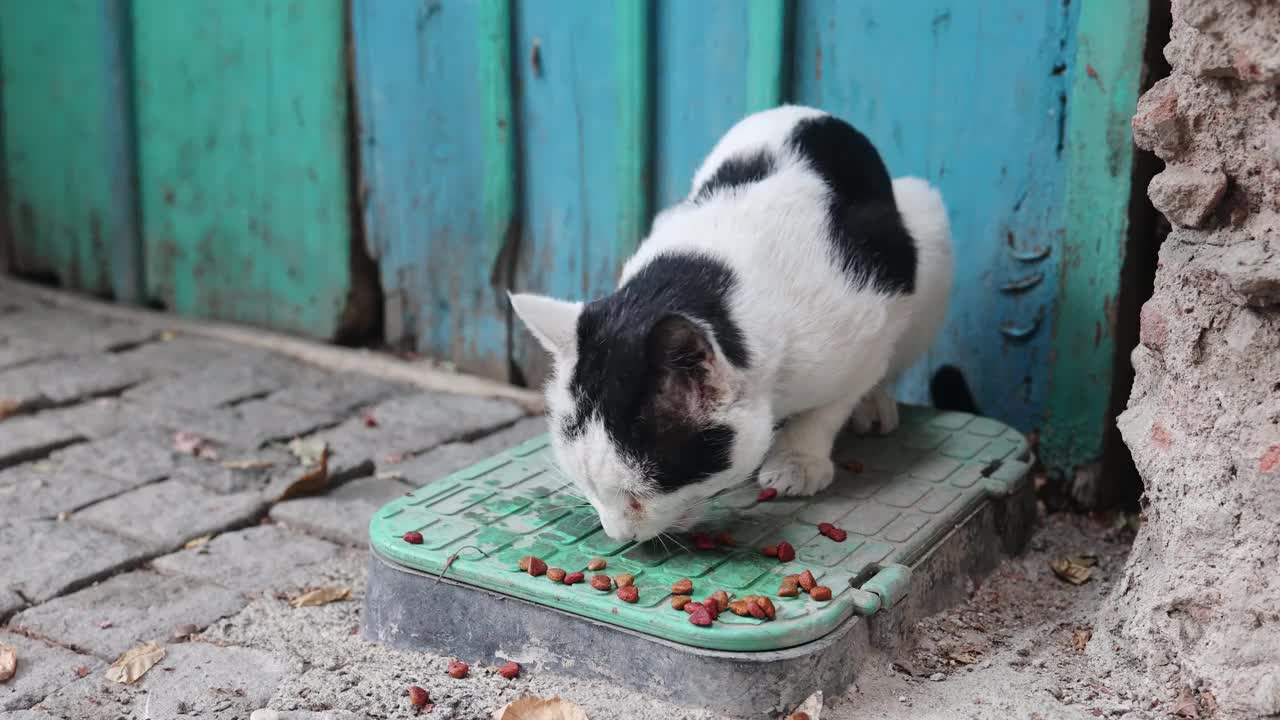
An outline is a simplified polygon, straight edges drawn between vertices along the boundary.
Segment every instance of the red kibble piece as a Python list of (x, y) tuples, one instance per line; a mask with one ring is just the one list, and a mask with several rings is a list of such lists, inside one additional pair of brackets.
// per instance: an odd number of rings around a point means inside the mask
[(730, 600), (727, 591), (721, 590), (717, 590), (704, 600), (704, 604), (714, 604), (718, 611), (724, 611), (728, 607)]
[(572, 572), (564, 576), (563, 580), (564, 584), (569, 585), (575, 584), (583, 581), (585, 577), (584, 572)]
[(715, 548), (715, 542), (709, 534), (703, 533), (695, 533), (692, 537), (692, 541), (695, 548), (699, 550), (709, 550)]
[(824, 602), (829, 601), (832, 597), (832, 592), (830, 588), (823, 586), (814, 586), (809, 592), (809, 596), (813, 601)]
[(365, 427), (372, 428), (377, 427), (379, 423), (376, 418), (370, 410), (364, 410), (361, 415)]
[(590, 583), (593, 588), (602, 591), (609, 591), (613, 586), (613, 581), (608, 575), (598, 574), (592, 576)]
[(731, 547), (736, 546), (736, 542), (732, 535), (727, 532), (720, 532), (714, 538), (717, 544), (724, 546)]
[(567, 574), (562, 568), (549, 568), (546, 572), (547, 578), (554, 582), (563, 582)]
[(527, 570), (528, 574), (537, 577), (545, 574), (548, 568), (546, 563), (538, 557), (528, 556), (521, 559), (520, 564), (522, 568)]
[(704, 610), (708, 613), (712, 620), (717, 619), (720, 611), (717, 602), (714, 600), (709, 598), (702, 603)]
[(757, 619), (767, 619), (767, 613), (763, 606), (756, 600), (753, 598), (746, 601), (747, 603), (747, 609), (751, 616)]
[(777, 497), (778, 493), (777, 489), (771, 487), (769, 488), (765, 488), (760, 491), (757, 497), (757, 502), (766, 502), (771, 501)]
[(639, 594), (638, 589), (634, 586), (628, 585), (630, 586), (620, 587), (617, 591), (617, 597), (627, 603), (634, 603), (638, 601)]
[(462, 679), (466, 677), (469, 671), (469, 664), (462, 662), (457, 661), (453, 662), (450, 662), (447, 668), (447, 674), (454, 679)]
[(862, 462), (857, 460), (853, 460), (844, 464), (845, 469), (853, 473), (858, 474), (862, 473), (864, 470), (864, 466)]
[[(689, 621), (694, 625), (703, 627), (710, 626), (714, 619), (705, 606), (698, 604), (697, 609), (690, 613)], [(686, 607), (690, 605), (695, 605), (695, 603), (690, 603)]]
[(844, 542), (847, 538), (847, 531), (838, 528), (834, 528), (826, 535), (832, 540), (838, 542)]
[(795, 559), (795, 549), (789, 542), (783, 541), (778, 546), (778, 559), (783, 562), (789, 562)]
[(687, 595), (691, 593), (693, 589), (693, 584), (691, 579), (687, 578), (683, 578), (672, 585), (671, 592), (676, 595)]
[(509, 661), (498, 667), (498, 672), (502, 677), (510, 680), (516, 678), (520, 673), (521, 667), (518, 663)]
[(426, 690), (416, 685), (408, 687), (408, 693), (412, 706), (420, 708), (423, 707), (429, 703), (429, 696)]
[(797, 582), (806, 592), (810, 592), (817, 585), (816, 580), (811, 571), (807, 569), (797, 576)]
[(423, 543), (424, 541), (423, 535), (417, 531), (408, 531), (403, 536), (403, 540), (408, 543), (417, 545)]
[(683, 608), (685, 612), (691, 614), (697, 610), (703, 607), (703, 603), (694, 601), (689, 601), (684, 604)]
[(762, 550), (763, 554), (768, 557), (772, 557), (776, 558), (779, 554), (779, 550), (777, 546), (765, 546)]
[(824, 535), (827, 535), (831, 530), (836, 529), (834, 525), (830, 523), (824, 522), (817, 525), (819, 532)]

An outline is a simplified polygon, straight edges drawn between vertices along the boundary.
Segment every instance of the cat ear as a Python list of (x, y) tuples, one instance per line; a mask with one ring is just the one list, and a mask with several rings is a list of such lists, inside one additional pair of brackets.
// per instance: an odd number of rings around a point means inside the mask
[(508, 294), (513, 308), (525, 325), (544, 348), (551, 354), (561, 356), (572, 356), (576, 354), (577, 323), (582, 307), (582, 303), (572, 303), (534, 294)]
[(650, 332), (647, 344), (648, 359), (659, 380), (657, 387), (659, 409), (667, 413), (675, 413), (687, 419), (701, 419), (720, 399), (723, 393), (723, 379), (719, 361), (708, 330), (685, 317), (669, 316), (658, 322)]

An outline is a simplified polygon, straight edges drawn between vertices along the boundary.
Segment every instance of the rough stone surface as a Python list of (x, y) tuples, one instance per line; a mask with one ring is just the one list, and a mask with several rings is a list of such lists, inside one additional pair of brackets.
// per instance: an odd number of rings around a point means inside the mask
[(245, 720), (253, 710), (266, 704), (291, 668), (290, 661), (260, 651), (239, 647), (222, 647), (200, 642), (167, 645), (165, 658), (133, 685), (123, 685), (107, 680), (102, 673), (95, 673), (40, 703), (39, 708), (58, 716), (80, 720), (116, 720), (121, 717), (167, 719), (194, 717), (222, 720)]
[(70, 473), (90, 471), (122, 481), (131, 487), (156, 481), (169, 475), (183, 456), (172, 449), (172, 439), (166, 434), (159, 432), (132, 432), (126, 431), (107, 438), (76, 445), (52, 454), (47, 460), (54, 473)]
[[(1126, 676), (1144, 678), (1150, 691), (1187, 692), (1196, 714), (1215, 704), (1221, 717), (1253, 718), (1280, 714), (1280, 575), (1275, 566), (1280, 553), (1280, 311), (1280, 93), (1280, 4), (1250, 0), (1175, 0), (1173, 37), (1165, 52), (1174, 67), (1135, 119), (1136, 141), (1161, 150), (1172, 174), (1191, 175), (1203, 168), (1222, 168), (1231, 189), (1200, 230), (1175, 229), (1162, 247), (1154, 294), (1142, 312), (1142, 343), (1132, 354), (1136, 377), (1128, 408), (1118, 423), (1145, 483), (1143, 523), (1126, 569), (1089, 646), (1090, 653), (1116, 669), (1139, 671)], [(1156, 141), (1156, 127), (1175, 121), (1185, 134), (1175, 152)], [(1176, 116), (1171, 121), (1155, 108), (1166, 107)]]
[(95, 672), (104, 666), (103, 662), (91, 656), (83, 655), (11, 632), (0, 630), (0, 643), (16, 649), (18, 657), (17, 671), (14, 677), (0, 686), (0, 710), (27, 710), (44, 698), (70, 685), (77, 680), (76, 668), (84, 667)]
[(184, 414), (185, 422), (173, 429), (193, 432), (217, 440), (227, 450), (226, 455), (258, 449), (274, 442), (282, 442), (331, 424), (336, 420), (336, 414), (322, 411), (306, 411), (267, 400), (253, 400), (212, 412)]
[(122, 493), (134, 486), (130, 483), (91, 471), (69, 473), (50, 470), (46, 461), (21, 465), (0, 472), (0, 502), (4, 503), (5, 520), (29, 520), (54, 518), (61, 513), (73, 511), (100, 500)]
[(173, 376), (161, 377), (133, 388), (124, 393), (124, 398), (135, 402), (160, 404), (185, 409), (205, 409), (230, 404), (250, 398), (266, 396), (283, 386), (319, 377), (321, 372), (284, 359), (274, 359), (254, 365), (208, 365), (199, 369)]
[(0, 589), (0, 622), (25, 606), (23, 599), (15, 591), (4, 589)]
[(385, 503), (412, 490), (412, 486), (390, 477), (367, 477), (349, 482), (323, 496), (300, 498), (279, 503), (271, 510), (271, 519), (319, 537), (352, 546), (367, 546), (369, 521), (375, 511)]
[(1227, 189), (1227, 176), (1219, 170), (1205, 171), (1188, 167), (1171, 167), (1156, 175), (1149, 185), (1148, 192), (1154, 206), (1176, 225), (1184, 227), (1199, 227), (1205, 222), (1221, 200)]
[(251, 491), (228, 494), (217, 494), (187, 480), (173, 479), (142, 487), (94, 505), (76, 514), (75, 518), (78, 522), (132, 538), (158, 551), (175, 549), (191, 539), (228, 528), (248, 524), (261, 515), (266, 510), (266, 502), (259, 494)]
[(415, 394), (420, 392), (413, 388), (365, 376), (331, 376), (306, 382), (293, 382), (291, 386), (271, 394), (268, 399), (305, 410), (350, 413), (394, 396)]
[(10, 620), (10, 626), (111, 661), (130, 648), (140, 643), (152, 641), (162, 644), (172, 641), (176, 627), (190, 624), (201, 630), (219, 619), (233, 615), (249, 602), (238, 592), (196, 579), (179, 576), (165, 576), (151, 571), (141, 570), (121, 574), (97, 584), (18, 613)]
[(83, 439), (82, 435), (76, 430), (50, 417), (45, 412), (37, 415), (13, 417), (2, 421), (3, 432), (0, 432), (0, 468), (41, 457), (55, 450)]
[(156, 559), (153, 564), (156, 569), (168, 574), (178, 574), (208, 580), (224, 587), (251, 594), (294, 590), (317, 583), (314, 566), (335, 557), (340, 549), (331, 543), (289, 531), (277, 525), (264, 525), (217, 536), (205, 545), (194, 549), (186, 549)]
[[(13, 591), (33, 602), (45, 601), (73, 587), (93, 581), (142, 558), (147, 554), (147, 548), (135, 541), (70, 522), (37, 520), (14, 522), (0, 526), (0, 547), (7, 550), (0, 554), (0, 589)], [(21, 549), (17, 553), (9, 549)]]
[(0, 398), (17, 399), (21, 404), (39, 407), (48, 404), (59, 405), (96, 396), (116, 393), (140, 382), (147, 377), (146, 371), (128, 364), (118, 356), (109, 355), (58, 359), (26, 365), (0, 373)]

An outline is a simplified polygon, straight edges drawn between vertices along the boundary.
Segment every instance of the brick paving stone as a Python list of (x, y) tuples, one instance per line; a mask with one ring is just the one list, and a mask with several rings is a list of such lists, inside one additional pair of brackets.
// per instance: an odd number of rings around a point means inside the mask
[(0, 622), (25, 606), (25, 603), (19, 595), (13, 591), (0, 589)]
[(254, 491), (269, 498), (268, 488), (274, 477), (282, 468), (298, 466), (294, 456), (276, 445), (262, 449), (249, 451), (225, 451), (225, 456), (216, 461), (188, 458), (179, 463), (170, 477), (196, 483), (217, 493), (231, 493)]
[(290, 531), (278, 525), (263, 525), (217, 536), (200, 548), (181, 551), (155, 559), (152, 566), (161, 572), (201, 578), (244, 593), (257, 594), (300, 589), (313, 582), (315, 566), (336, 556), (339, 547), (331, 543)]
[(33, 305), (6, 316), (1, 332), (8, 337), (31, 337), (58, 348), (63, 356), (89, 354), (120, 351), (152, 340), (156, 334), (153, 329), (141, 324), (109, 320), (83, 313), (39, 305)]
[(15, 591), (32, 602), (43, 602), (71, 588), (97, 579), (145, 557), (148, 549), (135, 541), (73, 523), (43, 520), (13, 522), (0, 526), (0, 547), (7, 550), (0, 554), (0, 590)]
[(175, 375), (166, 375), (136, 386), (125, 392), (123, 397), (128, 400), (148, 404), (158, 404), (185, 409), (206, 409), (234, 403), (249, 398), (265, 396), (282, 387), (312, 377), (318, 378), (322, 373), (285, 358), (274, 358), (269, 361), (246, 365), (216, 364)]
[(56, 345), (33, 338), (9, 337), (0, 336), (0, 370), (11, 368), (45, 358), (57, 356), (60, 351)]
[(415, 427), (436, 437), (435, 444), (466, 439), (487, 433), (521, 419), (525, 414), (517, 405), (504, 400), (481, 398), (453, 394), (424, 392), (396, 397), (378, 404), (372, 411), (382, 427), (402, 428)]
[(145, 431), (127, 431), (105, 438), (72, 446), (54, 453), (47, 460), (56, 472), (73, 471), (92, 471), (127, 482), (131, 486), (137, 486), (158, 480), (170, 475), (184, 456), (172, 449), (172, 439), (168, 433), (158, 430)]
[(0, 710), (24, 710), (32, 707), (48, 696), (70, 685), (77, 680), (76, 668), (86, 667), (91, 671), (101, 670), (105, 663), (91, 656), (83, 655), (11, 632), (0, 630), (0, 643), (15, 648), (18, 655), (17, 671), (14, 677), (0, 686)]
[(171, 550), (194, 538), (251, 522), (265, 511), (266, 503), (258, 493), (248, 491), (230, 494), (216, 494), (196, 483), (179, 479), (172, 479), (141, 487), (89, 507), (73, 516), (76, 521), (131, 538), (158, 551)]
[(116, 393), (146, 379), (149, 375), (144, 369), (130, 366), (112, 354), (53, 359), (26, 365), (0, 372), (0, 398), (15, 400), (21, 405), (41, 406), (48, 405), (61, 405), (83, 399)]
[(386, 381), (360, 374), (351, 373), (341, 375), (329, 374), (304, 382), (296, 382), (270, 395), (267, 399), (304, 410), (330, 411), (345, 415), (395, 396), (419, 393), (416, 388)]
[(119, 357), (132, 366), (142, 368), (155, 375), (187, 373), (210, 365), (248, 366), (273, 360), (280, 356), (260, 349), (195, 337), (179, 335), (171, 339), (149, 343), (131, 351), (120, 353)]
[(240, 593), (193, 578), (161, 575), (146, 569), (122, 574), (76, 592), (27, 609), (11, 618), (10, 626), (98, 656), (110, 661), (138, 643), (153, 641), (163, 644), (172, 640), (175, 627), (190, 624), (202, 629), (220, 619), (235, 614), (249, 602)]
[(79, 720), (117, 720), (124, 718), (176, 720), (185, 716), (219, 720), (246, 720), (254, 709), (265, 707), (277, 685), (291, 671), (288, 661), (258, 650), (238, 647), (223, 647), (201, 642), (167, 644), (165, 657), (135, 684), (123, 685), (107, 680), (100, 671), (44, 700), (39, 708), (61, 717)]
[(367, 477), (349, 482), (333, 490), (327, 495), (289, 500), (276, 505), (271, 509), (271, 519), (319, 537), (352, 546), (367, 546), (369, 521), (375, 511), (387, 502), (412, 490), (411, 486), (392, 478)]
[(46, 459), (0, 471), (0, 501), (4, 506), (4, 517), (8, 520), (30, 520), (55, 517), (61, 513), (73, 511), (97, 501), (126, 491), (135, 486), (131, 483), (92, 471), (58, 470)]
[(279, 442), (307, 434), (336, 421), (336, 414), (320, 411), (306, 411), (267, 400), (254, 400), (234, 406), (200, 414), (182, 411), (186, 420), (179, 429), (197, 433), (220, 441), (226, 448), (225, 456), (261, 448), (273, 442)]
[(83, 437), (78, 431), (64, 424), (54, 417), (42, 413), (37, 415), (13, 417), (0, 421), (0, 469), (31, 459), (41, 457), (55, 450), (79, 441)]

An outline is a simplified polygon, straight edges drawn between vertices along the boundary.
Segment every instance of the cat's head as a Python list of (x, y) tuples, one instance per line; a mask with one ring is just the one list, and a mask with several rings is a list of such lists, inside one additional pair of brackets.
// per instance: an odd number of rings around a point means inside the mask
[(640, 309), (627, 301), (625, 288), (612, 296), (587, 304), (566, 302), (535, 295), (513, 295), (511, 299), (517, 315), (554, 359), (554, 370), (546, 389), (552, 444), (560, 466), (598, 513), (606, 533), (616, 540), (647, 540), (668, 529), (687, 530), (697, 519), (707, 498), (746, 479), (760, 466), (771, 441), (773, 425), (767, 393), (753, 392), (746, 373), (727, 358), (710, 325), (688, 316)]

